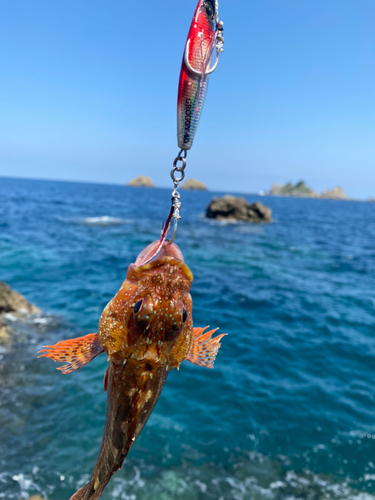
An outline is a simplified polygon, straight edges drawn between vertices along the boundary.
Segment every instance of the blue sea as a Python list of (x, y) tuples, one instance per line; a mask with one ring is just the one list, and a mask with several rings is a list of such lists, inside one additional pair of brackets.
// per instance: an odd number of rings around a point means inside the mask
[[(195, 277), (192, 288), (194, 325), (218, 327), (229, 335), (224, 338), (213, 371), (184, 362), (179, 372), (172, 371), (152, 415), (121, 469), (113, 478), (102, 496), (103, 500), (328, 500), (332, 499), (375, 500), (375, 204), (361, 202), (245, 196), (251, 202), (260, 200), (273, 209), (274, 222), (267, 225), (221, 223), (205, 219), (202, 215), (215, 192), (182, 192), (182, 217), (176, 241)], [(0, 278), (41, 308), (44, 313), (15, 322), (19, 334), (11, 347), (0, 350), (0, 499), (19, 500), (37, 493), (50, 500), (66, 500), (89, 479), (99, 452), (105, 416), (106, 396), (103, 392), (103, 377), (107, 362), (103, 355), (75, 373), (63, 376), (51, 360), (37, 358), (37, 352), (43, 345), (96, 332), (101, 311), (125, 279), (127, 267), (144, 247), (158, 237), (169, 208), (171, 190), (0, 178)]]

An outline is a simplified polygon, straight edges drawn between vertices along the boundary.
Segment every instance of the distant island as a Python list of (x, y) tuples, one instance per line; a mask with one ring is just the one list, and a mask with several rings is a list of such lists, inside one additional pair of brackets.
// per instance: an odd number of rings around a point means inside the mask
[(208, 190), (207, 186), (203, 183), (195, 179), (191, 178), (189, 179), (188, 179), (181, 185), (181, 189), (191, 190), (195, 190), (206, 191)]
[(345, 200), (349, 200), (348, 196), (344, 193), (343, 189), (339, 186), (332, 189), (324, 191), (320, 194), (316, 192), (307, 186), (304, 181), (300, 181), (294, 185), (290, 182), (284, 185), (273, 184), (269, 192), (270, 195), (277, 196), (289, 196), (293, 197), (316, 198), (326, 199)]
[(153, 182), (152, 179), (146, 176), (138, 176), (132, 180), (127, 183), (127, 186), (134, 187), (146, 187), (151, 188), (155, 187)]

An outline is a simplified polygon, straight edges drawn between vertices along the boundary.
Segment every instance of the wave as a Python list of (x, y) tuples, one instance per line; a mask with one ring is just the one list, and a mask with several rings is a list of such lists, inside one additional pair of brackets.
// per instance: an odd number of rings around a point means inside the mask
[(86, 225), (91, 226), (96, 226), (105, 227), (109, 226), (122, 225), (131, 222), (130, 220), (109, 216), (96, 216), (98, 217), (75, 218), (71, 218), (57, 217), (60, 221), (69, 223)]

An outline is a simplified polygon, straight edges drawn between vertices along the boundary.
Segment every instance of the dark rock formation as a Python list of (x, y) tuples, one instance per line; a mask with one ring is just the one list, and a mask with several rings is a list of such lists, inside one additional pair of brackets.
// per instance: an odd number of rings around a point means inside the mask
[(188, 179), (182, 184), (180, 189), (193, 190), (197, 190), (206, 191), (208, 190), (206, 185), (203, 183), (195, 179), (189, 178), (191, 179)]
[(139, 176), (134, 179), (128, 182), (127, 186), (134, 187), (147, 187), (151, 188), (155, 187), (153, 182), (152, 179), (146, 176)]
[(241, 197), (237, 197), (229, 195), (226, 195), (221, 198), (213, 198), (206, 211), (206, 217), (210, 218), (214, 218), (218, 220), (234, 220), (251, 222), (262, 223), (270, 222), (272, 219), (272, 210), (260, 202), (258, 202), (251, 204), (247, 203), (245, 199)]

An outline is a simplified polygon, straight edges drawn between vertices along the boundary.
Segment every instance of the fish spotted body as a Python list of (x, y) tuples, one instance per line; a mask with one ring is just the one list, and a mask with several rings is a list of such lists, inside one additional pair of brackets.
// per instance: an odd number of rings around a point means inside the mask
[(196, 364), (212, 368), (223, 334), (211, 339), (214, 330), (205, 333), (205, 328), (193, 328), (190, 288), (193, 280), (192, 273), (186, 265), (177, 246), (166, 241), (157, 257), (142, 265), (153, 253), (159, 242), (154, 242), (141, 252), (135, 263), (129, 266), (126, 279), (119, 291), (104, 309), (99, 322), (99, 333), (75, 339), (60, 342), (54, 346), (45, 346), (41, 356), (68, 363), (59, 368), (63, 373), (69, 373), (83, 366), (103, 352), (107, 353), (109, 364), (104, 379), (104, 390), (108, 392), (106, 418), (100, 453), (90, 481), (72, 496), (71, 500), (91, 500), (98, 499), (112, 476), (120, 467), (148, 419), (160, 395), (169, 371), (180, 366), (181, 362), (186, 359)]

